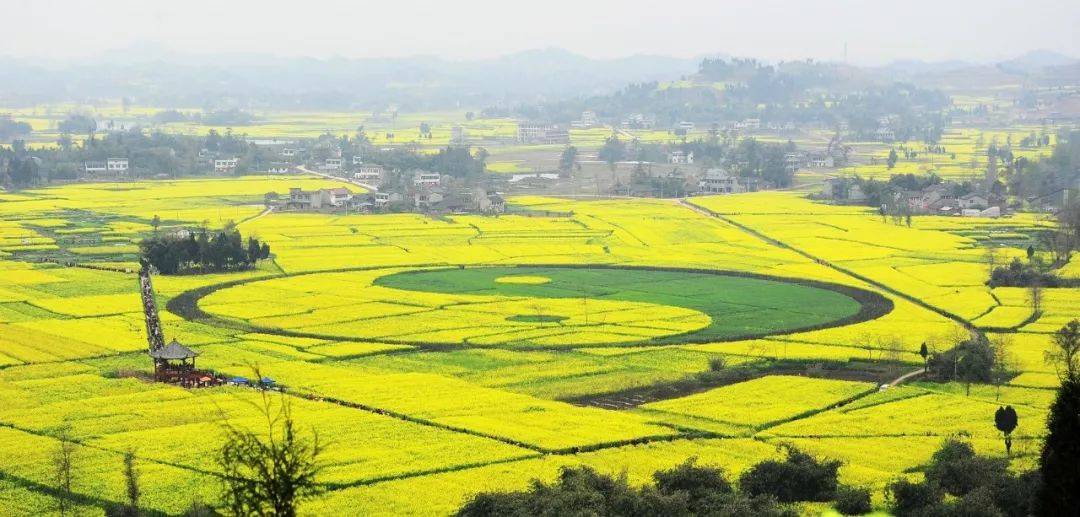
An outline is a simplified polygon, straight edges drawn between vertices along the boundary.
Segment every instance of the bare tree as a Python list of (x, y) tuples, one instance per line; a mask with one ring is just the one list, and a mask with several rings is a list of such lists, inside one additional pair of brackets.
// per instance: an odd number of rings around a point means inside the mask
[(539, 302), (535, 302), (532, 304), (532, 308), (535, 313), (536, 322), (542, 327), (546, 326), (546, 319), (541, 305)]
[(1063, 380), (1074, 382), (1080, 380), (1080, 320), (1074, 319), (1053, 334), (1052, 341), (1054, 346), (1044, 353), (1045, 362), (1056, 367)]
[(904, 366), (901, 362), (903, 358), (905, 347), (903, 340), (898, 337), (894, 336), (893, 337), (882, 339), (879, 344), (880, 352), (879, 358), (891, 363), (890, 369), (893, 370), (893, 375), (897, 374)]
[[(322, 493), (325, 489), (315, 480), (324, 467), (318, 458), (324, 449), (314, 429), (309, 437), (302, 436), (293, 417), (290, 400), (282, 392), (276, 395), (266, 390), (260, 390), (260, 400), (254, 403), (259, 411), (264, 429), (260, 432), (228, 424), (224, 426), (225, 440), (219, 452), (218, 462), (223, 474), (223, 502), (233, 515), (294, 517), (301, 503)], [(255, 378), (262, 378), (262, 374), (255, 368)]]
[(984, 260), (988, 268), (988, 277), (992, 275), (994, 270), (997, 266), (997, 249), (991, 244), (987, 246), (984, 255)]
[(1032, 317), (1037, 318), (1041, 315), (1042, 311), (1044, 293), (1042, 285), (1038, 278), (1034, 278), (1029, 286), (1028, 299), (1032, 312)]
[(995, 386), (995, 399), (1000, 398), (1001, 387), (1008, 379), (1014, 369), (1013, 357), (1011, 351), (1013, 341), (1012, 336), (1004, 334), (997, 334), (990, 338), (990, 344), (993, 350), (993, 364), (991, 368), (992, 381)]
[(54, 488), (56, 489), (57, 511), (62, 516), (66, 515), (72, 508), (73, 504), (72, 479), (73, 463), (76, 444), (71, 441), (68, 429), (63, 429), (60, 433), (58, 444), (52, 458), (54, 478)]

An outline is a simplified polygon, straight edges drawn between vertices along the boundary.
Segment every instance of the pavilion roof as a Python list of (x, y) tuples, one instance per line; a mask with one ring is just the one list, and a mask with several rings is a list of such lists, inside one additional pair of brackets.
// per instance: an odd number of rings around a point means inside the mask
[(167, 345), (159, 349), (150, 351), (150, 356), (155, 359), (172, 360), (176, 360), (187, 359), (196, 357), (198, 353), (180, 343), (174, 339)]

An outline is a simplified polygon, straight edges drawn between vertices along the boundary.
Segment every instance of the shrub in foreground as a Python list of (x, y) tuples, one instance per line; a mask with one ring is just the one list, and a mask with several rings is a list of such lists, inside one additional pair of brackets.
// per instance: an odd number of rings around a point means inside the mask
[(637, 488), (629, 486), (625, 476), (614, 477), (598, 473), (588, 466), (564, 468), (553, 483), (547, 484), (534, 480), (530, 488), (524, 491), (504, 493), (482, 493), (475, 496), (457, 512), (457, 516), (472, 517), (554, 515), (594, 515), (599, 516), (660, 515), (677, 517), (703, 515), (722, 517), (794, 517), (798, 513), (768, 495), (750, 496), (736, 490), (719, 469), (697, 466), (692, 459), (675, 468), (655, 473), (653, 485)]
[(892, 502), (892, 512), (899, 517), (914, 516), (956, 516), (981, 515), (1011, 517), (1023, 517), (1030, 514), (1041, 479), (1037, 471), (1016, 475), (1008, 471), (1008, 464), (1006, 460), (978, 456), (969, 443), (950, 439), (933, 455), (926, 470), (924, 482), (916, 483), (903, 479), (891, 483), (886, 490)]
[(862, 488), (841, 486), (836, 492), (836, 501), (834, 507), (838, 512), (844, 515), (863, 515), (869, 513), (873, 510), (871, 502), (871, 495), (868, 489)]
[(752, 496), (771, 495), (781, 502), (814, 501), (822, 502), (831, 500), (836, 496), (838, 470), (841, 465), (840, 461), (824, 461), (820, 462), (811, 456), (793, 447), (788, 447), (786, 460), (781, 461), (771, 460), (762, 462), (752, 467), (740, 477), (739, 484), (741, 490)]

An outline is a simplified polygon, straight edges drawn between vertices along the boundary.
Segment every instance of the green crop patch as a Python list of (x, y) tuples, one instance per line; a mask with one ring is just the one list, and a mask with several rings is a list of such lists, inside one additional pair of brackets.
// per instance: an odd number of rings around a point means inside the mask
[[(529, 309), (506, 316), (505, 321), (533, 326), (517, 326), (507, 329), (489, 329), (485, 335), (473, 335), (466, 329), (459, 329), (461, 338), (453, 341), (482, 344), (493, 343), (545, 344), (560, 334), (560, 330), (573, 331), (580, 344), (618, 343), (629, 344), (719, 341), (837, 325), (871, 318), (888, 311), (888, 302), (875, 299), (874, 294), (827, 284), (798, 282), (756, 276), (668, 269), (524, 266), (520, 267), (481, 267), (397, 272), (375, 278), (372, 285), (394, 290), (451, 295), (460, 297), (443, 309), (467, 311), (471, 314), (489, 314), (511, 309)], [(415, 321), (425, 320), (424, 315), (417, 315)], [(510, 279), (530, 279), (525, 281), (506, 281)], [(443, 333), (443, 340), (453, 335)]]

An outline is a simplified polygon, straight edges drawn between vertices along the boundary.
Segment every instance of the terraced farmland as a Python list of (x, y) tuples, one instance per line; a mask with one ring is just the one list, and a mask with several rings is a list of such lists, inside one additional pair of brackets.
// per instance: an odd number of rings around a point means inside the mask
[[(1019, 289), (986, 287), (980, 234), (1033, 231), (1049, 223), (1026, 215), (991, 222), (916, 216), (911, 228), (889, 224), (868, 208), (819, 205), (795, 193), (763, 193), (674, 201), (512, 198), (514, 205), (560, 214), (553, 217), (388, 214), (380, 215), (261, 214), (261, 193), (296, 184), (325, 185), (321, 180), (254, 178), (65, 186), (3, 196), (0, 208), (0, 452), (26, 451), (19, 461), (0, 462), (0, 500), (22, 514), (51, 511), (49, 456), (63, 436), (76, 441), (78, 511), (92, 515), (125, 497), (120, 462), (133, 449), (142, 470), (145, 509), (177, 514), (197, 498), (216, 503), (219, 471), (211, 459), (222, 438), (222, 424), (251, 425), (251, 390), (234, 386), (191, 391), (144, 381), (150, 367), (129, 247), (150, 232), (152, 216), (161, 215), (164, 231), (181, 226), (221, 226), (229, 219), (271, 245), (274, 258), (247, 272), (154, 277), (166, 335), (197, 349), (199, 365), (227, 375), (249, 375), (252, 364), (287, 388), (301, 426), (327, 438), (326, 494), (306, 508), (309, 513), (445, 514), (477, 491), (522, 488), (533, 478), (552, 479), (562, 466), (588, 465), (644, 484), (653, 472), (693, 457), (736, 475), (760, 460), (778, 457), (777, 444), (792, 443), (819, 456), (843, 459), (842, 482), (879, 489), (896, 477), (914, 477), (946, 436), (969, 435), (980, 452), (1004, 456), (991, 416), (1000, 404), (1011, 404), (1020, 415), (1013, 466), (1030, 466), (1037, 454), (1056, 373), (1041, 360), (1051, 332), (1076, 313), (1077, 289), (1047, 289), (1042, 313), (1033, 318)], [(914, 383), (879, 391), (879, 385), (921, 367), (920, 344), (942, 345), (967, 336), (971, 325), (1008, 337), (1017, 372), (1001, 386)], [(77, 253), (122, 234), (115, 256)], [(1025, 251), (1005, 245), (1000, 257), (1022, 256)]]

